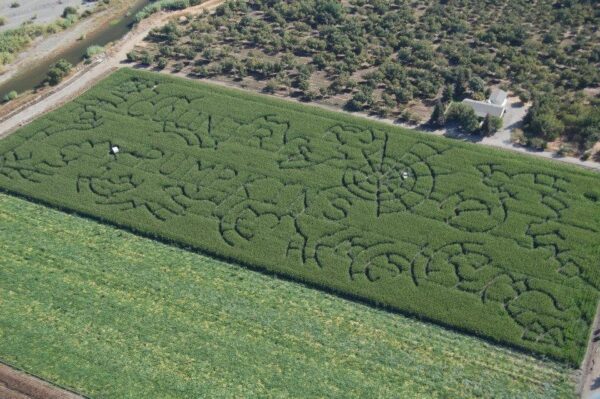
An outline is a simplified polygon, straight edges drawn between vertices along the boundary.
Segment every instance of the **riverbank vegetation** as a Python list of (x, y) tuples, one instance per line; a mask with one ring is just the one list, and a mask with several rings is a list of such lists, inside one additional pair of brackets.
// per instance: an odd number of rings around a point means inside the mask
[(4, 95), (3, 100), (4, 102), (8, 102), (13, 100), (17, 98), (18, 97), (18, 93), (14, 90)]
[(48, 24), (37, 24), (34, 17), (16, 28), (7, 30), (0, 32), (0, 69), (4, 66), (12, 62), (17, 54), (29, 47), (34, 40), (43, 36), (54, 34), (71, 27), (79, 21), (89, 17), (96, 13), (104, 11), (124, 9), (130, 6), (131, 0), (105, 0), (97, 2), (92, 8), (87, 8), (82, 11), (72, 6), (68, 6), (63, 9), (62, 14), (56, 21)]
[[(584, 151), (599, 139), (597, 93), (585, 90), (600, 85), (600, 47), (597, 28), (600, 24), (600, 11), (589, 1), (557, 2), (553, 0), (540, 0), (533, 6), (527, 0), (487, 2), (480, 0), (457, 2), (388, 0), (366, 1), (262, 0), (234, 1), (222, 5), (214, 14), (174, 23), (153, 31), (147, 41), (155, 44), (143, 57), (145, 61), (197, 77), (222, 79), (257, 90), (345, 107), (351, 111), (361, 111), (410, 123), (426, 122), (437, 100), (485, 99), (491, 87), (497, 86), (510, 90), (524, 101), (540, 104), (548, 98), (553, 99), (555, 117), (565, 128), (546, 130), (545, 124), (527, 123), (526, 130), (528, 137), (547, 141), (558, 137), (574, 143)], [(569, 116), (574, 108), (584, 109), (592, 117), (575, 120)], [(531, 120), (547, 119), (539, 106), (533, 108)]]
[(79, 18), (75, 10), (71, 7), (66, 7), (63, 16), (53, 23), (45, 25), (39, 25), (32, 22), (28, 22), (17, 28), (0, 32), (0, 66), (8, 64), (13, 60), (15, 55), (27, 48), (33, 40), (41, 36), (56, 33), (69, 27), (76, 23)]

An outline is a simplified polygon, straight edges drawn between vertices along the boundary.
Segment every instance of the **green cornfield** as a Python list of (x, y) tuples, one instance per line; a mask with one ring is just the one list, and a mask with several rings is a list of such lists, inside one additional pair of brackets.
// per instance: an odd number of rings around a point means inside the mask
[(76, 100), (38, 120), (0, 142), (0, 188), (66, 210), (73, 211), (149, 236), (255, 269), (271, 272), (343, 295), (430, 320), (498, 342), (576, 364), (581, 362), (598, 298), (600, 247), (600, 175), (555, 163), (430, 136), (340, 114), (242, 92), (126, 68), (114, 74)]
[(575, 397), (574, 369), (507, 350), (469, 336), (345, 300), (301, 285), (267, 276), (115, 229), (0, 193), (0, 360), (93, 398), (305, 398), (309, 397), (380, 398), (503, 398), (554, 399)]

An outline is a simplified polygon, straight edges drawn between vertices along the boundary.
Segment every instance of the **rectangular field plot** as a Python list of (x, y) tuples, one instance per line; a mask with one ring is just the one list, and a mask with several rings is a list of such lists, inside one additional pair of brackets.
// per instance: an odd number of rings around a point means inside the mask
[(381, 398), (501, 398), (562, 399), (575, 397), (575, 371), (567, 366), (507, 350), (466, 335), (351, 302), (291, 282), (273, 278), (73, 216), (0, 193), (0, 359), (40, 377), (94, 398), (338, 398), (350, 399)]
[(110, 222), (155, 237), (193, 247), (206, 253), (288, 276), (502, 342), (577, 364), (582, 359), (600, 288), (600, 175), (548, 162), (420, 134), (348, 116), (232, 90), (144, 72), (120, 70), (81, 97), (0, 142), (0, 188)]

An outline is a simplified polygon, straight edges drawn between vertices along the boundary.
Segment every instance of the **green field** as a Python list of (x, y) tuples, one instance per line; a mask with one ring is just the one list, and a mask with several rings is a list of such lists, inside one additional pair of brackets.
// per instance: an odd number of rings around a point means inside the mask
[(223, 263), (5, 195), (0, 197), (0, 359), (47, 379), (96, 398), (303, 397), (385, 398), (574, 398), (573, 370), (491, 345), (484, 341), (358, 304), (308, 288)]
[[(578, 364), (583, 355), (598, 296), (600, 247), (600, 175), (553, 163), (415, 133), (361, 119), (255, 95), (156, 74), (129, 70), (120, 70), (75, 101), (38, 120), (0, 142), (0, 188), (101, 219), (170, 242), (190, 246), (219, 258), (285, 275), (356, 298), (360, 298), (505, 343)], [(117, 155), (109, 154), (110, 146), (120, 147)]]

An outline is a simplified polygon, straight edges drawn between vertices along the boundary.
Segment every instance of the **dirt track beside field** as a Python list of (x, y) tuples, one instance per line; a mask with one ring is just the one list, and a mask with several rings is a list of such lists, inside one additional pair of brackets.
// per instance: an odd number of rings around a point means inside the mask
[(82, 399), (83, 397), (74, 393), (54, 386), (47, 382), (22, 372), (16, 370), (6, 365), (0, 363), (0, 399)]
[(582, 363), (581, 368), (582, 375), (580, 382), (579, 392), (582, 398), (586, 399), (590, 398), (592, 394), (600, 392), (600, 305), (599, 303), (595, 318), (593, 322), (591, 332), (585, 357)]

